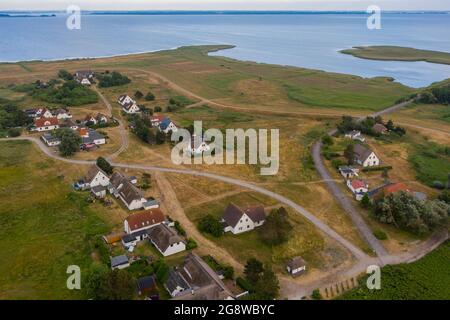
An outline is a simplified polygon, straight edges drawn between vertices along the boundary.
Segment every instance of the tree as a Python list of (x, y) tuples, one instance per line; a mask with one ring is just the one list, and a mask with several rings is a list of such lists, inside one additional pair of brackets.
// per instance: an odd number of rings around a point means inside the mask
[(86, 293), (87, 297), (92, 299), (99, 300), (102, 298), (102, 284), (106, 274), (107, 274), (108, 270), (104, 265), (92, 265), (88, 271), (87, 275), (85, 279), (83, 279), (83, 286), (82, 286)]
[(148, 92), (145, 97), (145, 100), (148, 101), (154, 101), (155, 99), (155, 95), (153, 94), (154, 93)]
[(155, 271), (156, 276), (159, 281), (159, 282), (164, 283), (166, 282), (169, 276), (170, 269), (168, 265), (166, 264), (164, 260), (160, 259), (153, 263), (153, 267)]
[(208, 233), (214, 236), (215, 237), (220, 237), (223, 233), (223, 227), (219, 220), (215, 217), (209, 214), (208, 214), (201, 219), (198, 224), (198, 227), (201, 232)]
[(59, 145), (59, 150), (61, 155), (65, 157), (71, 156), (72, 155), (78, 151), (80, 147), (81, 139), (74, 131), (69, 128), (63, 128), (55, 131), (55, 136), (60, 138), (61, 142)]
[(135, 290), (135, 285), (133, 277), (125, 270), (108, 270), (103, 267), (96, 266), (91, 269), (86, 280), (86, 289), (90, 297), (97, 300), (129, 300), (133, 298)]
[(165, 143), (166, 139), (167, 139), (167, 135), (162, 131), (160, 131), (158, 130), (156, 134), (156, 144), (160, 144), (158, 145)]
[(349, 165), (352, 165), (354, 163), (355, 157), (354, 146), (351, 144), (349, 144), (346, 148), (344, 152), (344, 156), (347, 160)]
[(360, 202), (362, 207), (367, 209), (370, 208), (371, 204), (370, 199), (367, 193), (366, 192)]
[(394, 121), (390, 120), (386, 123), (386, 128), (391, 131), (392, 129), (393, 131), (395, 127), (393, 122)]
[(321, 294), (319, 289), (315, 289), (314, 291), (313, 289), (312, 296), (311, 295), (312, 299), (317, 300), (322, 300), (323, 298)]
[(112, 174), (113, 172), (113, 168), (109, 162), (104, 158), (102, 157), (98, 157), (96, 163), (99, 168), (100, 168), (108, 174)]
[(62, 69), (63, 70), (59, 70), (58, 75), (59, 78), (69, 81), (69, 80), (73, 80), (74, 79), (72, 74), (67, 71)]
[(143, 97), (143, 93), (141, 91), (137, 90), (134, 95), (135, 98), (139, 100), (140, 99)]
[(438, 197), (439, 200), (444, 202), (448, 204), (450, 204), (450, 191), (446, 190), (444, 190)]
[(280, 287), (279, 282), (274, 272), (268, 267), (266, 267), (263, 272), (261, 276), (255, 284), (253, 288), (254, 292), (254, 297), (260, 300), (271, 300), (275, 299), (278, 295)]
[(246, 264), (245, 267), (244, 272), (246, 280), (253, 286), (255, 285), (260, 278), (262, 273), (263, 273), (264, 269), (262, 262), (254, 258), (249, 258), (251, 259), (248, 259)]
[(390, 195), (375, 203), (374, 211), (374, 215), (381, 223), (392, 224), (398, 228), (403, 229), (418, 234), (423, 234), (429, 232), (437, 227), (446, 223), (450, 214), (450, 205), (442, 201), (437, 200), (427, 201), (422, 201), (415, 198), (413, 194), (402, 192), (390, 194)]
[(334, 142), (332, 137), (331, 136), (327, 134), (322, 137), (322, 143), (325, 145), (329, 145), (327, 146), (333, 145)]
[(265, 222), (258, 230), (259, 236), (263, 242), (269, 245), (278, 245), (283, 243), (288, 240), (292, 227), (290, 223), (288, 218), (288, 214), (285, 208), (281, 207), (282, 208), (272, 210), (272, 211), (267, 217)]

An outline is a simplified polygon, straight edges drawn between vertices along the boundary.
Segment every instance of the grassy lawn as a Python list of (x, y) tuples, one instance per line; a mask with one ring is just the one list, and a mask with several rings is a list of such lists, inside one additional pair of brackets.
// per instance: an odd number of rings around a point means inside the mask
[[(240, 262), (245, 263), (248, 258), (254, 257), (266, 263), (272, 264), (277, 271), (281, 272), (287, 259), (299, 255), (305, 258), (312, 267), (317, 268), (321, 267), (320, 251), (324, 248), (325, 244), (323, 237), (319, 234), (315, 227), (290, 210), (288, 210), (290, 221), (293, 226), (292, 235), (288, 241), (282, 245), (273, 247), (266, 245), (260, 240), (257, 230), (236, 235), (227, 233), (219, 238), (204, 234), (205, 236), (227, 250)], [(251, 192), (231, 196), (212, 202), (189, 208), (186, 211), (187, 216), (196, 224), (204, 215), (211, 214), (217, 217), (221, 217), (227, 205), (232, 202), (243, 208), (250, 206), (258, 205), (269, 206), (274, 204), (273, 200), (268, 199), (264, 196)]]
[(355, 47), (351, 49), (342, 50), (341, 53), (348, 54), (361, 58), (375, 60), (407, 61), (423, 61), (441, 64), (450, 64), (450, 53), (446, 52), (433, 51), (429, 50), (421, 50), (407, 47), (391, 46), (368, 46), (366, 47)]
[(363, 285), (344, 294), (338, 299), (357, 300), (402, 300), (429, 299), (450, 300), (450, 270), (447, 263), (450, 259), (450, 242), (448, 241), (415, 263), (383, 267), (381, 271), (381, 290), (368, 290), (365, 284), (365, 279), (361, 282)]
[[(2, 75), (15, 74), (18, 82), (27, 83), (36, 80), (48, 81), (61, 69), (74, 70), (88, 68), (96, 71), (117, 70), (128, 76), (136, 77), (131, 84), (133, 91), (127, 93), (132, 94), (138, 89), (145, 93), (153, 88), (141, 85), (151, 76), (145, 71), (156, 72), (173, 81), (182, 87), (207, 98), (249, 109), (268, 111), (290, 112), (303, 111), (311, 112), (315, 109), (324, 110), (328, 113), (342, 114), (342, 109), (346, 109), (350, 112), (364, 112), (381, 109), (393, 104), (397, 100), (414, 92), (411, 88), (392, 82), (385, 78), (377, 78), (367, 79), (351, 75), (339, 74), (300, 68), (240, 61), (216, 56), (208, 56), (207, 53), (226, 47), (217, 45), (213, 46), (187, 47), (159, 52), (119, 57), (72, 61), (43, 62), (25, 63), (21, 66), (14, 64), (2, 66)], [(9, 85), (13, 79), (0, 76), (0, 85)], [(156, 91), (155, 96), (161, 96)]]
[(450, 172), (450, 152), (449, 147), (438, 145), (434, 143), (428, 143), (426, 144), (414, 145), (409, 160), (416, 172), (416, 176), (419, 181), (429, 186), (433, 186), (434, 182), (438, 181), (444, 184), (448, 181)]
[(109, 228), (97, 212), (91, 209), (85, 201), (85, 195), (71, 192), (69, 178), (62, 176), (65, 172), (51, 160), (43, 160), (35, 156), (35, 150), (29, 142), (0, 142), (0, 204), (0, 271), (0, 299), (73, 299), (84, 298), (79, 290), (70, 291), (66, 287), (66, 268), (70, 265), (79, 265), (83, 271), (92, 263), (90, 241), (94, 236), (105, 233)]

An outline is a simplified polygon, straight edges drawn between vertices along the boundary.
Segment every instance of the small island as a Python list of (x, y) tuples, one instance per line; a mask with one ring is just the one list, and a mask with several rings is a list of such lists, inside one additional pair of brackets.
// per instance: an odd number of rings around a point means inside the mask
[(440, 64), (450, 64), (450, 53), (430, 50), (422, 50), (408, 47), (390, 46), (359, 46), (339, 51), (344, 54), (348, 54), (360, 58), (374, 60), (397, 61), (423, 61)]

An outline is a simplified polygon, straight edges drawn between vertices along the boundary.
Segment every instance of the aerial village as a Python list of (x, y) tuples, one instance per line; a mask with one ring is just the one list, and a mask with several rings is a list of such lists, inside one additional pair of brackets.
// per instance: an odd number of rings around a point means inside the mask
[[(117, 168), (108, 162), (108, 158), (99, 157), (96, 163), (89, 166), (71, 186), (76, 192), (88, 195), (91, 202), (100, 203), (106, 207), (118, 206), (125, 216), (121, 228), (112, 230), (101, 238), (109, 253), (108, 267), (112, 270), (143, 269), (136, 281), (136, 292), (141, 299), (157, 300), (162, 299), (190, 300), (195, 299), (238, 299), (250, 294), (252, 287), (244, 277), (236, 272), (231, 265), (215, 259), (213, 254), (201, 256), (194, 252), (199, 245), (179, 221), (173, 219), (170, 206), (163, 209), (164, 193), (154, 193), (152, 186), (152, 175), (145, 173), (128, 174), (128, 170)], [(337, 131), (322, 139), (326, 164), (332, 171), (333, 177), (343, 179), (340, 189), (347, 197), (367, 206), (376, 200), (397, 192), (405, 192), (422, 201), (428, 196), (403, 182), (391, 181), (388, 171), (395, 170), (395, 164), (383, 162), (383, 155), (372, 149), (366, 142), (375, 137), (381, 137), (395, 131), (400, 134), (405, 134), (405, 129), (395, 126), (392, 122), (386, 123), (380, 118), (366, 120), (364, 134), (359, 124), (352, 119), (344, 117)], [(133, 98), (131, 92), (124, 92), (117, 96), (115, 102), (120, 109), (121, 117), (113, 116), (113, 112), (94, 112), (76, 120), (68, 107), (51, 108), (39, 107), (24, 110), (33, 123), (28, 128), (30, 135), (39, 137), (46, 147), (55, 152), (65, 138), (60, 129), (76, 134), (79, 152), (89, 152), (102, 148), (108, 144), (108, 136), (103, 132), (103, 128), (116, 127), (130, 131), (139, 137), (139, 127), (144, 123), (164, 139), (181, 128), (160, 110), (150, 114)], [(263, 206), (241, 206), (230, 201), (218, 220), (208, 216), (199, 223), (199, 229), (209, 235), (224, 234), (234, 237), (253, 232), (264, 225), (272, 212)], [(309, 260), (295, 254), (284, 261), (283, 275), (295, 280), (309, 273)], [(187, 145), (187, 150), (193, 157), (200, 156), (210, 149), (209, 142), (201, 136), (200, 143), (193, 134), (191, 143)], [(96, 74), (91, 71), (77, 71), (72, 77), (83, 86), (90, 87), (96, 85)], [(341, 158), (334, 149), (337, 144), (345, 149)], [(382, 180), (373, 178), (373, 172), (382, 172)], [(170, 268), (165, 259), (175, 259), (176, 263), (172, 263)], [(143, 135), (140, 139), (144, 141), (147, 137)], [(279, 212), (283, 212), (284, 208), (278, 208)]]

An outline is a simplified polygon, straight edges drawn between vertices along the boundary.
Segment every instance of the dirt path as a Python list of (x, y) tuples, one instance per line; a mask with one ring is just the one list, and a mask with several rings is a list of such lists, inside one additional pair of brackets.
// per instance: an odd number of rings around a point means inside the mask
[(178, 200), (175, 192), (172, 187), (172, 186), (163, 173), (157, 171), (154, 175), (156, 181), (159, 189), (162, 193), (161, 203), (166, 213), (167, 211), (174, 220), (178, 220), (186, 231), (188, 236), (193, 238), (199, 246), (196, 250), (204, 254), (213, 254), (214, 257), (225, 263), (232, 265), (237, 272), (242, 272), (244, 267), (231, 255), (225, 250), (217, 245), (213, 242), (202, 235), (197, 228), (186, 215), (181, 205)]
[[(107, 159), (113, 159), (115, 158), (127, 149), (128, 149), (129, 145), (128, 133), (123, 123), (120, 119), (115, 119), (117, 120), (119, 124), (118, 128), (120, 133), (121, 139), (121, 141), (120, 148), (112, 154), (107, 157)], [(91, 87), (95, 90), (100, 97), (102, 101), (105, 105), (106, 106), (108, 115), (111, 117), (113, 116), (113, 108), (111, 104), (96, 86)]]

